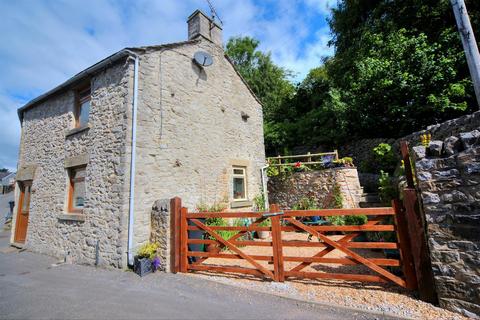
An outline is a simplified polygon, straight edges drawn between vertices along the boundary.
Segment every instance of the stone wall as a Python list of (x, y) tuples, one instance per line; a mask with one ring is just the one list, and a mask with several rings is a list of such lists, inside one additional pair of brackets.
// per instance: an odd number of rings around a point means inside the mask
[[(232, 201), (232, 165), (238, 165), (247, 167), (248, 201), (260, 192), (261, 187), (260, 168), (265, 164), (265, 156), (263, 138), (263, 119), (261, 106), (248, 89), (225, 56), (222, 48), (207, 40), (201, 39), (158, 50), (154, 47), (141, 54), (140, 61), (136, 174), (135, 181), (135, 220), (134, 245), (139, 246), (150, 238), (151, 208), (157, 199), (169, 199), (177, 196), (182, 199), (182, 204), (192, 210), (201, 202), (211, 204), (215, 201)], [(203, 68), (198, 67), (192, 60), (194, 53), (200, 50), (210, 53), (213, 58), (213, 65)], [(246, 206), (242, 210), (250, 209), (250, 202), (246, 201)], [(242, 114), (246, 114), (249, 118), (242, 118)]]
[[(124, 213), (128, 211), (128, 156), (126, 144), (129, 112), (131, 104), (129, 100), (129, 87), (132, 72), (130, 64), (124, 60), (91, 77), (91, 104), (88, 127), (73, 134), (74, 120), (75, 95), (73, 89), (57, 94), (36, 106), (24, 112), (18, 165), (20, 173), (24, 167), (36, 167), (33, 180), (28, 229), (25, 246), (31, 250), (62, 258), (68, 255), (70, 260), (77, 263), (94, 264), (96, 260), (96, 245), (99, 241), (99, 265), (121, 267), (125, 265), (126, 251), (126, 226)], [(86, 195), (84, 213), (72, 215), (67, 212), (68, 177), (68, 162), (86, 161)], [(13, 243), (15, 230), (12, 230)]]
[(269, 202), (277, 204), (283, 209), (290, 209), (304, 197), (313, 198), (319, 206), (325, 205), (325, 200), (335, 184), (339, 185), (341, 194), (343, 199), (343, 208), (354, 208), (358, 206), (363, 191), (360, 185), (356, 168), (336, 168), (331, 169), (301, 172), (296, 172), (286, 176), (282, 176), (270, 177), (268, 182)]
[(362, 164), (369, 161), (372, 154), (372, 149), (381, 143), (390, 143), (394, 149), (395, 154), (400, 155), (400, 140), (407, 140), (412, 147), (420, 143), (420, 135), (426, 132), (431, 134), (433, 140), (442, 140), (453, 135), (457, 135), (461, 132), (465, 132), (473, 130), (477, 127), (480, 120), (480, 111), (454, 119), (442, 123), (429, 126), (424, 130), (413, 133), (398, 139), (381, 138), (363, 139), (354, 141), (343, 145), (338, 148), (339, 153), (341, 157), (348, 156), (354, 158), (354, 164), (359, 167), (359, 170), (362, 171)]
[(151, 211), (151, 230), (150, 241), (159, 244), (159, 249), (157, 252), (160, 259), (160, 265), (159, 270), (167, 272), (170, 272), (170, 259), (171, 257), (170, 246), (172, 239), (171, 240), (170, 228), (171, 224), (170, 201), (169, 199), (155, 201)]
[[(459, 129), (450, 128), (454, 134), (441, 140), (435, 140), (431, 142), (429, 148), (418, 146), (414, 147), (417, 179), (422, 198), (425, 215), (434, 276), (440, 303), (442, 307), (465, 314), (470, 317), (480, 317), (480, 131), (476, 130), (463, 133), (459, 131), (465, 126), (459, 125)], [(479, 112), (468, 119), (476, 119), (476, 124), (470, 123), (480, 129)], [(436, 135), (434, 130), (433, 135), (436, 138), (443, 135)]]

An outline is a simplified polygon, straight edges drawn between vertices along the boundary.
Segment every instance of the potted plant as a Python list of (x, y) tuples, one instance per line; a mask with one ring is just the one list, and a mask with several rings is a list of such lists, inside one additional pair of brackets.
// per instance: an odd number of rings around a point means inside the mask
[[(257, 231), (257, 235), (259, 239), (267, 239), (270, 235), (270, 231)], [(263, 227), (269, 227), (271, 226), (271, 222), (270, 218), (267, 218), (267, 219), (261, 222), (258, 226)]]
[[(205, 222), (206, 226), (227, 226), (227, 223), (225, 219), (221, 218), (207, 218)], [(205, 251), (208, 252), (215, 253), (219, 253), (221, 249), (220, 250), (220, 246), (216, 243), (212, 244), (207, 244), (205, 247)], [(208, 234), (206, 234), (206, 238), (210, 240), (216, 240), (215, 238)], [(218, 235), (222, 235), (222, 230), (217, 231)]]
[[(156, 255), (158, 248), (159, 247), (157, 243), (146, 243), (138, 249), (137, 254), (134, 258), (134, 272), (138, 274), (138, 275), (142, 277), (149, 273), (153, 272), (159, 267), (160, 263), (159, 259)], [(154, 259), (156, 263), (154, 264)]]

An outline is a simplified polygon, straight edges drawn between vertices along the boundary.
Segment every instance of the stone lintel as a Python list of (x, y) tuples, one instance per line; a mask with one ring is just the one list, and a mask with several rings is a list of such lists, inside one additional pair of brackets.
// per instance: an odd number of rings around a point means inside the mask
[(82, 154), (75, 156), (66, 158), (65, 161), (65, 168), (70, 168), (78, 166), (80, 166), (88, 164), (89, 160), (89, 155), (87, 154)]
[(37, 165), (25, 165), (24, 166), (20, 166), (16, 175), (16, 180), (19, 181), (24, 181), (33, 180), (34, 178), (35, 173)]

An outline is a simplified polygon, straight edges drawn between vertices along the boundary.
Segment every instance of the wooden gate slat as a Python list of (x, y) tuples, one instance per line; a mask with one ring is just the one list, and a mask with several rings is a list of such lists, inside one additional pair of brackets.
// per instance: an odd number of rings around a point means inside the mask
[(319, 238), (328, 244), (335, 248), (344, 252), (353, 258), (369, 268), (385, 277), (395, 283), (403, 287), (407, 287), (405, 281), (382, 268), (363, 257), (352, 251), (340, 244), (330, 239), (322, 234), (307, 226), (295, 220), (290, 218), (285, 219), (302, 229)]
[(375, 275), (368, 275), (350, 274), (332, 273), (310, 272), (301, 272), (287, 271), (285, 273), (286, 277), (308, 278), (313, 279), (321, 278), (322, 279), (327, 279), (346, 280), (364, 282), (386, 282), (385, 278)]
[(249, 274), (261, 277), (262, 277), (266, 276), (261, 272), (256, 269), (247, 268), (241, 267), (226, 266), (208, 265), (200, 265), (194, 264), (189, 267), (189, 269), (201, 271), (212, 271), (224, 273), (236, 273)]
[(227, 240), (224, 239), (213, 230), (209, 227), (203, 224), (203, 223), (196, 219), (191, 219), (191, 221), (202, 229), (206, 231), (217, 240), (234, 252), (238, 254), (243, 258), (249, 262), (255, 267), (262, 272), (273, 279), (275, 278), (273, 273), (269, 270), (265, 268), (258, 263), (248, 255), (244, 253), (244, 252), (240, 250), (234, 245)]
[[(347, 265), (358, 265), (362, 263), (349, 258), (334, 258), (312, 257), (304, 257), (288, 256), (284, 256), (284, 261), (295, 262), (305, 262), (303, 261), (314, 263), (340, 264)], [(230, 259), (243, 259), (240, 255), (236, 254), (226, 253), (219, 253), (196, 251), (189, 251), (186, 256), (203, 257), (211, 258)], [(367, 259), (378, 265), (389, 266), (399, 266), (401, 262), (397, 259), (375, 258), (369, 258)], [(249, 256), (255, 260), (259, 260), (264, 261), (273, 262), (273, 256), (263, 255), (251, 255)]]
[[(347, 242), (351, 241), (352, 240), (356, 237), (360, 235), (360, 233), (354, 233), (347, 235), (346, 235), (338, 241), (344, 243), (348, 246)], [(291, 269), (291, 271), (297, 272), (312, 264), (312, 262), (308, 262), (306, 261), (302, 263)], [(316, 257), (320, 258), (336, 249), (334, 248), (330, 247), (321, 251), (312, 257), (318, 258)], [(369, 221), (365, 224), (374, 225), (380, 222), (382, 220), (377, 218), (377, 219)]]

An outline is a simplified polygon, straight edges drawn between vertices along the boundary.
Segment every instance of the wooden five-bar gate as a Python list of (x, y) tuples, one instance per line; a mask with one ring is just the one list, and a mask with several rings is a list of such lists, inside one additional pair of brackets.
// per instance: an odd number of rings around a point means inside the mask
[[(411, 252), (406, 220), (404, 211), (399, 203), (393, 202), (391, 207), (373, 208), (304, 210), (282, 210), (276, 205), (271, 205), (269, 212), (189, 212), (187, 208), (181, 207), (181, 199), (175, 198), (171, 200), (173, 248), (172, 253), (172, 267), (174, 272), (202, 271), (246, 274), (269, 278), (281, 282), (288, 278), (332, 279), (369, 282), (392, 282), (402, 287), (416, 290), (417, 282)], [(368, 221), (362, 225), (312, 225), (305, 222), (314, 216), (324, 217), (333, 216), (357, 216), (368, 215)], [(371, 272), (355, 273), (339, 273), (308, 271), (303, 270), (314, 263), (359, 266), (366, 266)], [(401, 259), (383, 258), (372, 258), (363, 256), (353, 249), (399, 249)], [(395, 232), (397, 241), (393, 242), (378, 241), (374, 242), (363, 242), (355, 241), (365, 232), (381, 232)], [(208, 218), (242, 219), (247, 217), (253, 221), (249, 226), (207, 226), (204, 220)], [(248, 262), (250, 267), (205, 264), (208, 258), (223, 259), (242, 259)], [(307, 257), (284, 254), (285, 247), (312, 247), (316, 253)], [(251, 246), (270, 247), (272, 253), (268, 255), (257, 255), (247, 254), (244, 248)], [(245, 236), (255, 231), (271, 231), (271, 241), (259, 241)], [(312, 236), (314, 240), (286, 240), (284, 236), (291, 232), (303, 232)], [(218, 253), (214, 252), (195, 251), (190, 248), (200, 244), (219, 246), (224, 250)], [(219, 229), (239, 232), (227, 239), (218, 234)], [(335, 249), (343, 252), (343, 257), (324, 257)], [(209, 236), (200, 239), (190, 236), (195, 231), (200, 231)], [(403, 275), (395, 274), (385, 267), (400, 267)], [(264, 220), (270, 218), (271, 226), (260, 225)], [(286, 262), (295, 263), (294, 267), (286, 267)], [(390, 216), (394, 219), (385, 219)]]

